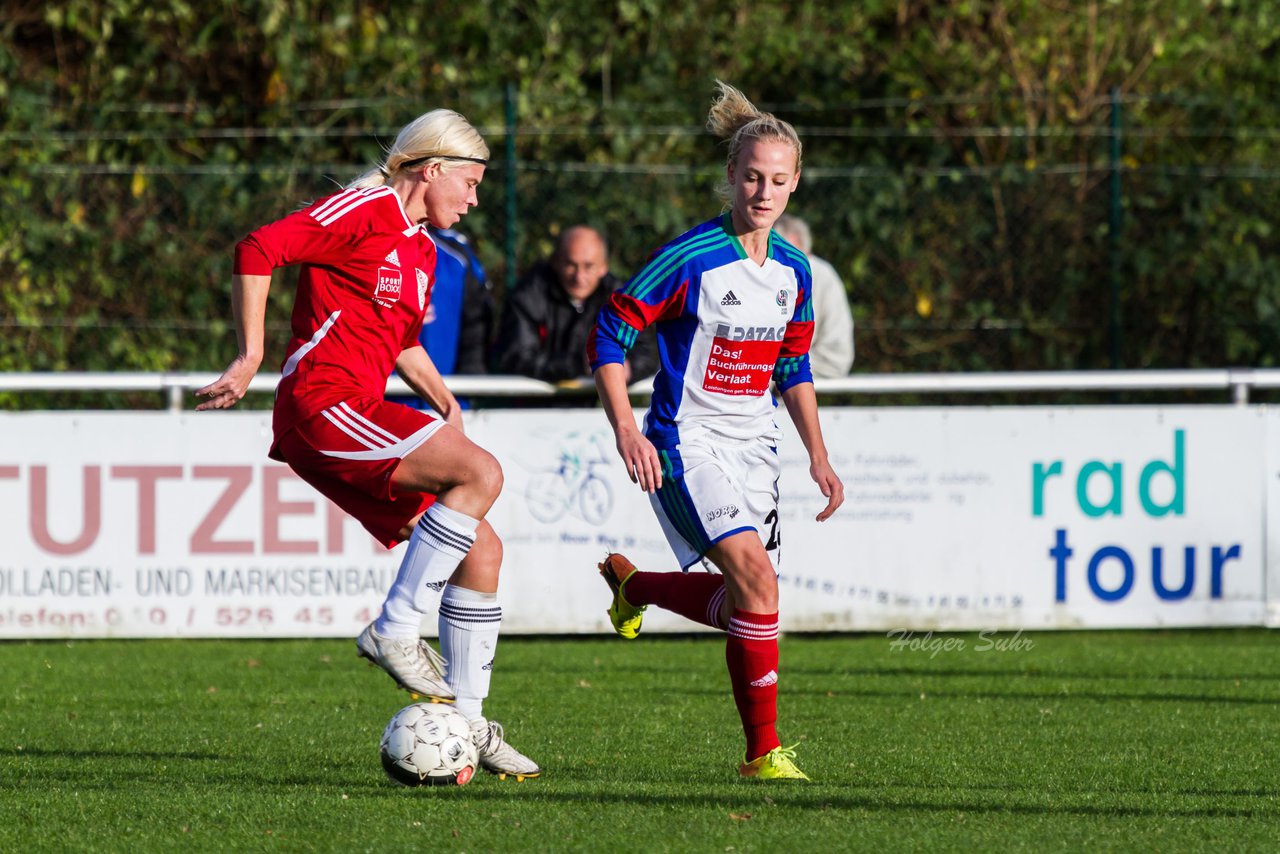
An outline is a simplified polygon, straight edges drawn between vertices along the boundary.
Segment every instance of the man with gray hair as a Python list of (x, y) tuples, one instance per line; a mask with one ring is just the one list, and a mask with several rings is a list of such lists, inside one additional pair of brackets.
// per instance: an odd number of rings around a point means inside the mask
[(815, 326), (809, 356), (812, 373), (815, 378), (827, 378), (847, 376), (855, 358), (854, 324), (844, 285), (834, 267), (827, 261), (811, 253), (811, 234), (808, 224), (801, 218), (785, 213), (778, 218), (774, 228), (785, 239), (808, 256), (813, 280), (812, 302)]
[[(609, 271), (608, 244), (597, 229), (581, 224), (567, 228), (559, 235), (553, 255), (529, 269), (507, 294), (491, 359), (496, 372), (522, 375), (554, 383), (590, 376), (586, 345), (600, 309), (622, 282)], [(638, 340), (627, 361), (628, 382), (651, 375), (657, 369), (657, 351), (652, 332)]]

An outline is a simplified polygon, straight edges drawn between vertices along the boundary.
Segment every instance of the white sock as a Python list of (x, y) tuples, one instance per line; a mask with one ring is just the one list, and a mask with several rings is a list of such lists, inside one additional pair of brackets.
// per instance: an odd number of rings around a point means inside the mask
[(482, 719), (482, 704), (489, 691), (492, 667), (501, 623), (502, 613), (496, 594), (479, 592), (449, 584), (445, 589), (439, 615), (439, 634), (442, 654), (448, 663), (447, 682), (456, 695), (455, 708), (470, 720)]
[(438, 604), (446, 582), (475, 542), (478, 520), (435, 503), (425, 512), (412, 533), (396, 579), (387, 595), (374, 629), (384, 637), (408, 639), (420, 637), (422, 617)]

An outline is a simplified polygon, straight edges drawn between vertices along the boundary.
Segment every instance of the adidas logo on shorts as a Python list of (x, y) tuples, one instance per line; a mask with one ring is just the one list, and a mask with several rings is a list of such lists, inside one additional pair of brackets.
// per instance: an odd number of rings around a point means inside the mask
[(739, 306), (742, 304), (731, 289), (720, 302), (721, 306)]
[(749, 683), (752, 687), (762, 688), (771, 686), (777, 684), (778, 680), (777, 674), (775, 670), (771, 670), (758, 680), (754, 680)]

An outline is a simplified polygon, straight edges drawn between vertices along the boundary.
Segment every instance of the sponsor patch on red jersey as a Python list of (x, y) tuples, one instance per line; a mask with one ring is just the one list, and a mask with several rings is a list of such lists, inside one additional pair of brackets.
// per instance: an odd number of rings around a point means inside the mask
[(741, 340), (737, 341), (717, 336), (713, 339), (703, 384), (704, 390), (729, 395), (759, 396), (765, 393), (776, 364), (781, 345), (780, 341)]
[(420, 269), (415, 269), (418, 292), (418, 300), (419, 310), (424, 309), (428, 306), (432, 285), (429, 276)]
[(401, 271), (387, 267), (378, 267), (377, 281), (374, 296), (374, 301), (385, 307), (390, 307), (401, 298), (403, 282)]

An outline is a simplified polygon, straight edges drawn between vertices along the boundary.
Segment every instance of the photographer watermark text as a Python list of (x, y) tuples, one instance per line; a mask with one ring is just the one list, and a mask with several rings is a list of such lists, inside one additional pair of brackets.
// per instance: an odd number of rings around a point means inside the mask
[(997, 630), (984, 630), (978, 633), (976, 640), (953, 635), (936, 635), (931, 631), (921, 633), (905, 629), (893, 629), (885, 634), (890, 640), (891, 652), (927, 653), (931, 659), (941, 653), (972, 652), (976, 653), (999, 652), (1025, 652), (1033, 649), (1036, 643), (1019, 630), (1011, 635), (1001, 635)]

